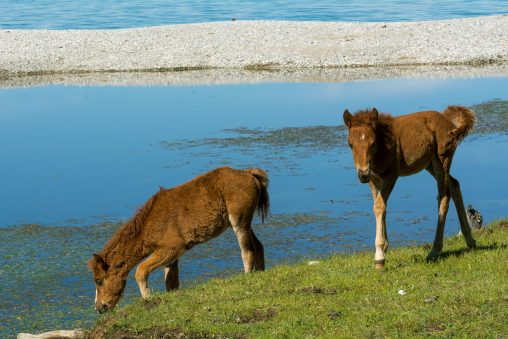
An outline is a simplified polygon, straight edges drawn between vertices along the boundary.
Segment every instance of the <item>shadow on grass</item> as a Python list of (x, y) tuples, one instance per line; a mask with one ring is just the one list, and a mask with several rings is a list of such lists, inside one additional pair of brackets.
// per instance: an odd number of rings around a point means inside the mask
[(429, 262), (435, 262), (443, 260), (445, 260), (449, 257), (460, 257), (465, 254), (474, 251), (489, 251), (508, 248), (508, 244), (500, 244), (496, 242), (494, 242), (494, 243), (490, 245), (486, 245), (478, 246), (474, 249), (464, 248), (453, 250), (443, 251), (439, 256), (437, 260), (433, 261), (426, 260)]

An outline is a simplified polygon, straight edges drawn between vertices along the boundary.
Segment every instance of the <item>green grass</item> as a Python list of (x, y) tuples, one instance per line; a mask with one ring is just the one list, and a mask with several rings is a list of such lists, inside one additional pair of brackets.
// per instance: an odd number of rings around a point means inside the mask
[[(500, 220), (475, 233), (478, 249), (467, 251), (462, 236), (446, 239), (443, 254), (437, 262), (429, 263), (425, 261), (429, 245), (389, 250), (386, 270), (378, 271), (373, 268), (373, 252), (351, 255), (339, 255), (320, 260), (318, 265), (309, 265), (305, 262), (296, 265), (275, 267), (263, 272), (245, 275), (240, 274), (228, 279), (214, 279), (200, 286), (169, 293), (157, 293), (148, 301), (140, 300), (101, 319), (90, 333), (91, 337), (120, 337), (124, 338), (177, 336), (184, 337), (299, 337), (425, 337), (429, 336), (486, 337), (508, 337), (508, 220)], [(399, 290), (407, 291), (405, 295), (398, 295)]]

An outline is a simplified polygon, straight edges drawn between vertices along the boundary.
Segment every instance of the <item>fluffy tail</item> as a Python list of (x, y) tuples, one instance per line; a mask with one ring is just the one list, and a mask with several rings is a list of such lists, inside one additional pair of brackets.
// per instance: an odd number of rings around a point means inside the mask
[(446, 110), (443, 113), (444, 116), (450, 120), (454, 124), (455, 128), (451, 132), (451, 136), (456, 139), (456, 145), (461, 141), (467, 136), (474, 126), (476, 122), (476, 116), (474, 111), (462, 106), (448, 106)]
[(263, 170), (258, 168), (248, 169), (248, 170), (256, 179), (260, 193), (257, 206), (257, 210), (261, 217), (263, 224), (265, 218), (269, 212), (269, 198), (268, 189), (269, 181), (267, 173)]

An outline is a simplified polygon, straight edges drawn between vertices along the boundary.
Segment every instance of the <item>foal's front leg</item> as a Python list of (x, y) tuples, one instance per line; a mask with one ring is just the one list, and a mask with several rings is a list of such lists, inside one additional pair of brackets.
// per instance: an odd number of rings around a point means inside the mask
[(139, 265), (136, 271), (135, 276), (142, 298), (145, 299), (150, 295), (150, 291), (148, 285), (148, 278), (150, 273), (157, 268), (163, 266), (168, 265), (168, 263), (174, 263), (184, 252), (184, 246), (175, 246), (172, 248), (159, 248), (153, 252), (154, 253), (150, 256), (143, 262)]
[(165, 281), (166, 291), (170, 291), (175, 290), (179, 288), (179, 275), (178, 260), (175, 260), (174, 262), (168, 265), (164, 268), (164, 277)]
[(388, 248), (388, 240), (386, 226), (386, 208), (388, 199), (397, 179), (395, 176), (391, 178), (387, 178), (382, 181), (375, 181), (371, 180), (369, 183), (374, 200), (373, 209), (376, 220), (376, 231), (375, 246), (376, 250), (375, 255), (375, 266), (378, 270), (384, 268), (385, 264), (386, 253)]

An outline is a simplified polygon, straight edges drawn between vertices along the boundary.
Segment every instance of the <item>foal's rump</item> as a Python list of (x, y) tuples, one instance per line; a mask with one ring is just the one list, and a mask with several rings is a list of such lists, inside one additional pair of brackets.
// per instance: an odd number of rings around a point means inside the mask
[(222, 167), (217, 169), (217, 186), (225, 202), (228, 214), (232, 214), (236, 215), (240, 214), (245, 215), (249, 220), (257, 209), (263, 222), (269, 211), (269, 204), (268, 185), (269, 181), (267, 173), (264, 170), (257, 168), (242, 170), (238, 170), (227, 167)]
[(437, 152), (438, 156), (453, 153), (456, 149), (458, 145), (472, 129), (476, 120), (475, 113), (467, 108), (462, 106), (448, 106), (443, 112), (433, 111), (423, 111), (397, 117), (394, 120), (395, 131), (402, 148), (402, 159), (422, 159), (425, 153), (428, 157), (431, 149)]
[[(263, 219), (267, 215), (269, 207), (269, 198), (267, 189), (268, 179), (267, 173), (260, 169), (239, 170), (227, 167), (220, 167), (197, 177), (179, 186), (166, 190), (161, 190), (160, 194), (159, 203), (154, 209), (151, 216), (155, 222), (155, 228), (159, 229), (158, 234), (164, 238), (178, 238), (182, 240), (187, 248), (206, 241), (219, 235), (230, 225), (231, 217), (245, 221), (250, 227), (250, 222), (255, 211), (258, 210)], [(158, 243), (158, 239), (152, 239)]]
[(443, 114), (447, 119), (451, 121), (454, 126), (453, 130), (449, 132), (448, 139), (449, 146), (451, 150), (454, 150), (463, 139), (467, 136), (474, 126), (476, 122), (476, 116), (474, 111), (462, 106), (448, 106), (443, 112)]

